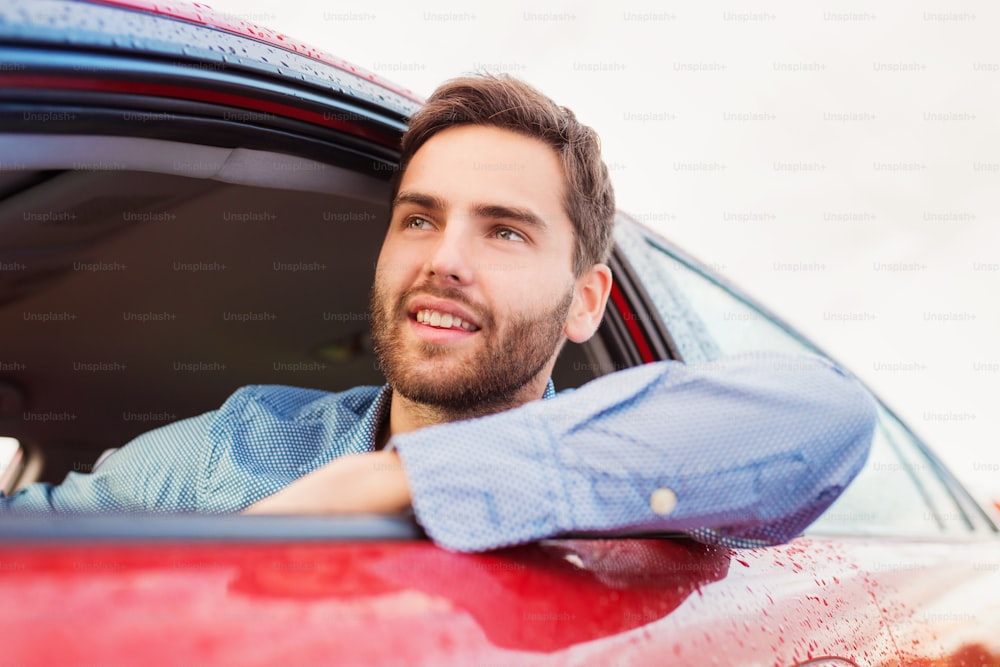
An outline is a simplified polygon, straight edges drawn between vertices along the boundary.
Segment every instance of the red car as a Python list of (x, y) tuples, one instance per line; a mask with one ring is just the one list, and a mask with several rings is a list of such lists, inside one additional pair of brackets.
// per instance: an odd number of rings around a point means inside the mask
[[(408, 116), (421, 104), (411, 93), (327, 54), (260, 27), (225, 20), (201, 5), (131, 1), (4, 0), (0, 6), (0, 404), (3, 490), (91, 471), (102, 452), (166, 422), (216, 408), (236, 387), (261, 382), (334, 390), (381, 382), (368, 341), (367, 296), (388, 214), (387, 194)], [(332, 518), (172, 516), (0, 517), (0, 665), (666, 665), (1000, 665), (1000, 546), (997, 508), (977, 503), (892, 412), (883, 407), (869, 463), (850, 489), (802, 537), (784, 546), (743, 551), (707, 547), (676, 534), (559, 539), (482, 554), (458, 554), (436, 547), (407, 516)], [(565, 348), (554, 377), (557, 388), (573, 387), (612, 370), (661, 359), (704, 360), (753, 348), (819, 352), (771, 314), (657, 234), (621, 213), (612, 265), (616, 281), (606, 318), (594, 340)]]

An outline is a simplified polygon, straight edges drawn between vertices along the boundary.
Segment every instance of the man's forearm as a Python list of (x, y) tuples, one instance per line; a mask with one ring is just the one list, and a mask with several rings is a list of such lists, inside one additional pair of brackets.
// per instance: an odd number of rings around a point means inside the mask
[(607, 375), (569, 394), (477, 420), (441, 425), (394, 438), (407, 473), (417, 516), (434, 540), (458, 550), (480, 550), (536, 539), (568, 531), (603, 531), (627, 528), (692, 531), (715, 528), (715, 535), (743, 537), (747, 545), (783, 542), (794, 537), (835, 499), (864, 464), (877, 415), (872, 397), (857, 382), (821, 359), (767, 354), (727, 359), (698, 366), (664, 362)]
[(248, 514), (327, 514), (350, 513), (388, 513), (401, 511), (410, 505), (410, 495), (406, 475), (396, 453), (383, 451), (341, 457), (293, 482), (280, 491), (249, 506), (244, 512)]

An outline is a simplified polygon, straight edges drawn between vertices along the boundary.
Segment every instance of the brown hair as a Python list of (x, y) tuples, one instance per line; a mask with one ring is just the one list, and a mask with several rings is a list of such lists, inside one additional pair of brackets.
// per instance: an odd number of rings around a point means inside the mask
[(574, 274), (578, 277), (594, 264), (607, 261), (611, 250), (615, 208), (615, 197), (608, 170), (601, 157), (599, 137), (593, 129), (579, 122), (569, 109), (559, 106), (532, 86), (509, 75), (480, 74), (450, 80), (438, 87), (423, 106), (414, 114), (402, 139), (400, 166), (392, 185), (392, 201), (396, 198), (403, 174), (412, 158), (422, 145), (438, 132), (459, 125), (485, 125), (509, 130), (544, 141), (561, 157), (565, 186), (565, 211), (574, 225), (576, 245), (573, 260)]

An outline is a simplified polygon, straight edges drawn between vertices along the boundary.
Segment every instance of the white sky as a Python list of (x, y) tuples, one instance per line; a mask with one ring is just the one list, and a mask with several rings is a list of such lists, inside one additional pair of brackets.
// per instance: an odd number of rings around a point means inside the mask
[[(751, 7), (738, 2), (497, 2), (484, 5), (436, 0), (419, 6), (403, 1), (209, 0), (217, 10), (285, 32), (427, 96), (444, 79), (486, 67), (500, 67), (534, 84), (600, 132), (621, 208), (633, 213), (746, 289), (858, 374), (977, 491), (1000, 499), (1000, 449), (996, 442), (1000, 394), (1000, 319), (996, 296), (1000, 283), (1000, 48), (1000, 6), (986, 2), (789, 2), (762, 0)], [(830, 314), (860, 314), (867, 320), (841, 321)]]

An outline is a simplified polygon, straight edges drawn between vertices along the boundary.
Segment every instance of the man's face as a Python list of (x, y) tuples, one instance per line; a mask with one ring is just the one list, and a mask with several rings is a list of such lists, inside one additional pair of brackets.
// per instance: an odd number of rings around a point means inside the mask
[(484, 414), (539, 397), (564, 336), (564, 328), (573, 298), (573, 227), (563, 208), (563, 175), (558, 155), (541, 141), (502, 129), (480, 126), (459, 126), (436, 134), (415, 153), (402, 179), (389, 228), (378, 261), (372, 296), (372, 327), (376, 353), (393, 390), (411, 400), (453, 412)]

